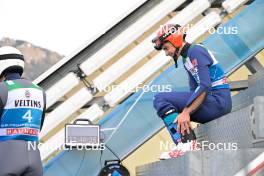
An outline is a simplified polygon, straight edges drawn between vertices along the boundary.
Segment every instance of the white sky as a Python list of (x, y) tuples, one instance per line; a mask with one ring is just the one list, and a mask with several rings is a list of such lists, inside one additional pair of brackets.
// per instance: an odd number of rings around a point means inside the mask
[(34, 44), (60, 53), (60, 54), (67, 55), (82, 45), (98, 32), (110, 24), (136, 4), (143, 0), (0, 0), (0, 39), (3, 37), (7, 37), (15, 39), (25, 40)]

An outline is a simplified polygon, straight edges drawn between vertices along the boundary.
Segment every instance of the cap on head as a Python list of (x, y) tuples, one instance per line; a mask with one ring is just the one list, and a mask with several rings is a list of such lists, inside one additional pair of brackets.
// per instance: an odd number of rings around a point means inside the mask
[(160, 50), (162, 49), (162, 45), (166, 42), (170, 42), (174, 47), (179, 48), (183, 45), (183, 41), (184, 41), (185, 34), (180, 30), (179, 29), (181, 26), (177, 24), (175, 25), (171, 24), (167, 24), (163, 26), (162, 26), (160, 30), (158, 31), (157, 35), (152, 41), (153, 44), (154, 42), (154, 47), (156, 50)]
[(17, 49), (13, 47), (9, 46), (2, 46), (4, 47), (0, 47), (0, 76), (2, 76), (6, 73), (18, 73), (21, 75), (22, 75), (24, 68), (24, 58), (21, 52)]

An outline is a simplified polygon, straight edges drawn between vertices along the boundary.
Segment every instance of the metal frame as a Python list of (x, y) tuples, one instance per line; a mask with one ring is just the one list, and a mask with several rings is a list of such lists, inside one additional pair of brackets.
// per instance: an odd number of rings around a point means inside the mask
[(253, 57), (246, 63), (245, 64), (245, 65), (249, 70), (252, 74), (254, 74), (258, 72), (260, 73), (264, 73), (264, 68), (261, 64), (257, 59), (255, 56)]
[(114, 38), (115, 38), (116, 34), (121, 32), (128, 28), (131, 24), (138, 20), (142, 15), (151, 9), (155, 6), (160, 3), (160, 0), (153, 0), (149, 1), (143, 0), (141, 1), (143, 2), (138, 4), (125, 14), (115, 21), (105, 29), (101, 31), (95, 36), (89, 40), (86, 43), (71, 54), (60, 61), (54, 66), (37, 78), (34, 82), (46, 90), (60, 79), (71, 70), (77, 70), (77, 64), (81, 63), (87, 59), (87, 58), (93, 54), (99, 49), (109, 42)]

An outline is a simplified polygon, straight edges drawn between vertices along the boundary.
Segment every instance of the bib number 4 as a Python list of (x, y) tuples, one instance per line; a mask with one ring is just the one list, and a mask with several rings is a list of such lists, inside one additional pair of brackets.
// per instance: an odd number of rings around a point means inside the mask
[(31, 110), (28, 110), (24, 115), (22, 118), (26, 120), (30, 123), (32, 120)]

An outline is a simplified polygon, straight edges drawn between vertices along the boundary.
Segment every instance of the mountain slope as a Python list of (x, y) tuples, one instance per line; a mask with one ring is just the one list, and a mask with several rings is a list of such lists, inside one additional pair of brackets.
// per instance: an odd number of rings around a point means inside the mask
[(24, 55), (26, 64), (25, 65), (25, 71), (23, 75), (23, 77), (24, 77), (30, 80), (34, 80), (35, 79), (49, 68), (60, 60), (63, 56), (56, 52), (54, 52), (38, 46), (36, 46), (26, 41), (18, 40), (7, 38), (2, 38), (0, 41), (0, 46), (11, 46), (15, 47), (20, 50), (23, 54)]

